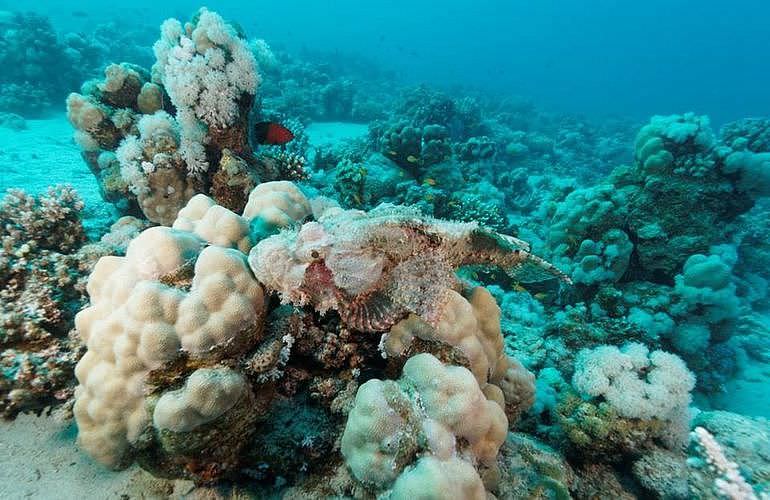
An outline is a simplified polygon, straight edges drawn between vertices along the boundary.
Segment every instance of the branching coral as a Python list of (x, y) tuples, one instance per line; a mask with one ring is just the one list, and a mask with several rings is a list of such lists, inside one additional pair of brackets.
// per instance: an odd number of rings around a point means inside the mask
[(770, 428), (766, 419), (749, 417), (727, 412), (701, 412), (694, 420), (688, 452), (688, 482), (691, 494), (700, 498), (714, 499), (719, 498), (741, 499), (766, 498), (770, 493)]
[(720, 496), (732, 499), (741, 499), (752, 500), (758, 498), (751, 487), (742, 476), (736, 463), (727, 459), (721, 447), (712, 434), (702, 427), (696, 427), (690, 437), (703, 458), (716, 473), (717, 477), (714, 481), (714, 487)]

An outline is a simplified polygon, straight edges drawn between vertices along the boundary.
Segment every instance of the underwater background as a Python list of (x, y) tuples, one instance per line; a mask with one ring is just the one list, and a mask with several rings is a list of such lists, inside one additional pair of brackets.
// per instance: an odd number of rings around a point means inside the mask
[(760, 1), (578, 1), (207, 2), (0, 2), (0, 498), (770, 498), (770, 86), (770, 7)]

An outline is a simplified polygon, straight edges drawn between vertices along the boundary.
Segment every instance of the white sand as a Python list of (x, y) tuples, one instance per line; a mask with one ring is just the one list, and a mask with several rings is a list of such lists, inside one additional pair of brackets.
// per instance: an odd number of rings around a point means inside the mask
[(68, 500), (109, 499), (128, 498), (167, 498), (163, 488), (170, 488), (169, 483), (156, 480), (136, 466), (122, 472), (113, 472), (92, 461), (86, 454), (79, 450), (75, 443), (76, 430), (73, 424), (54, 417), (37, 417), (29, 415), (22, 415), (12, 422), (0, 422), (0, 499), (57, 499)]
[(312, 123), (306, 127), (305, 131), (308, 136), (311, 145), (317, 147), (324, 145), (332, 145), (348, 139), (352, 139), (360, 137), (366, 137), (368, 133), (368, 125), (355, 123), (343, 122), (319, 122)]
[(35, 120), (27, 120), (27, 129), (17, 131), (0, 126), (0, 197), (8, 188), (21, 188), (30, 193), (44, 192), (48, 186), (59, 184), (72, 184), (85, 202), (84, 218), (87, 226), (102, 226), (115, 216), (110, 204), (104, 202), (100, 196), (96, 180), (81, 157), (79, 149), (72, 139), (73, 129), (63, 113), (47, 119)]

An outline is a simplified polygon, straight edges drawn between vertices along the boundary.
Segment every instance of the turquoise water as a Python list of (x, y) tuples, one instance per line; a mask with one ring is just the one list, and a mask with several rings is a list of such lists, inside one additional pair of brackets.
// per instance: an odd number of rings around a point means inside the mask
[(584, 2), (302, 2), (263, 4), (222, 1), (204, 8), (188, 2), (97, 4), (82, 2), (21, 5), (0, 0), (0, 410), (0, 498), (766, 498), (770, 493), (770, 273), (770, 136), (767, 7), (759, 2), (651, 2), (634, 6), (605, 1)]

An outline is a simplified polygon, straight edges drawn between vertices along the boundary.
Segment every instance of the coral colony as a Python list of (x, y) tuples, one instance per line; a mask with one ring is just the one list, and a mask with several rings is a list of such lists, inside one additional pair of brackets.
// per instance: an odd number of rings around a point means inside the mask
[[(86, 235), (82, 202), (71, 187), (59, 186), (37, 196), (11, 190), (0, 203), (0, 370), (0, 411), (7, 418), (71, 402), (81, 450), (111, 469), (139, 466), (157, 477), (192, 480), (200, 487), (234, 486), (256, 496), (279, 493), (290, 498), (766, 498), (770, 489), (770, 423), (728, 411), (722, 394), (742, 369), (770, 361), (767, 300), (770, 216), (770, 120), (736, 121), (715, 134), (707, 117), (690, 114), (654, 117), (633, 137), (633, 126), (620, 122), (598, 126), (542, 112), (519, 100), (492, 105), (481, 96), (450, 96), (426, 87), (406, 89), (396, 98), (385, 76), (349, 81), (351, 68), (308, 63), (270, 49), (212, 11), (202, 9), (188, 22), (168, 19), (144, 64), (114, 63), (65, 99), (75, 140), (104, 197), (121, 217), (100, 240)], [(10, 27), (0, 37), (0, 66), (15, 71), (13, 44), (46, 44), (25, 71), (57, 65), (84, 71), (59, 75), (80, 80), (119, 50), (90, 51), (90, 40), (56, 37), (45, 18), (18, 15), (1, 21)], [(0, 109), (15, 128), (49, 101), (62, 99), (68, 82), (24, 85), (31, 76), (4, 71), (0, 83)], [(307, 124), (335, 120), (369, 122), (369, 135), (308, 150)]]

